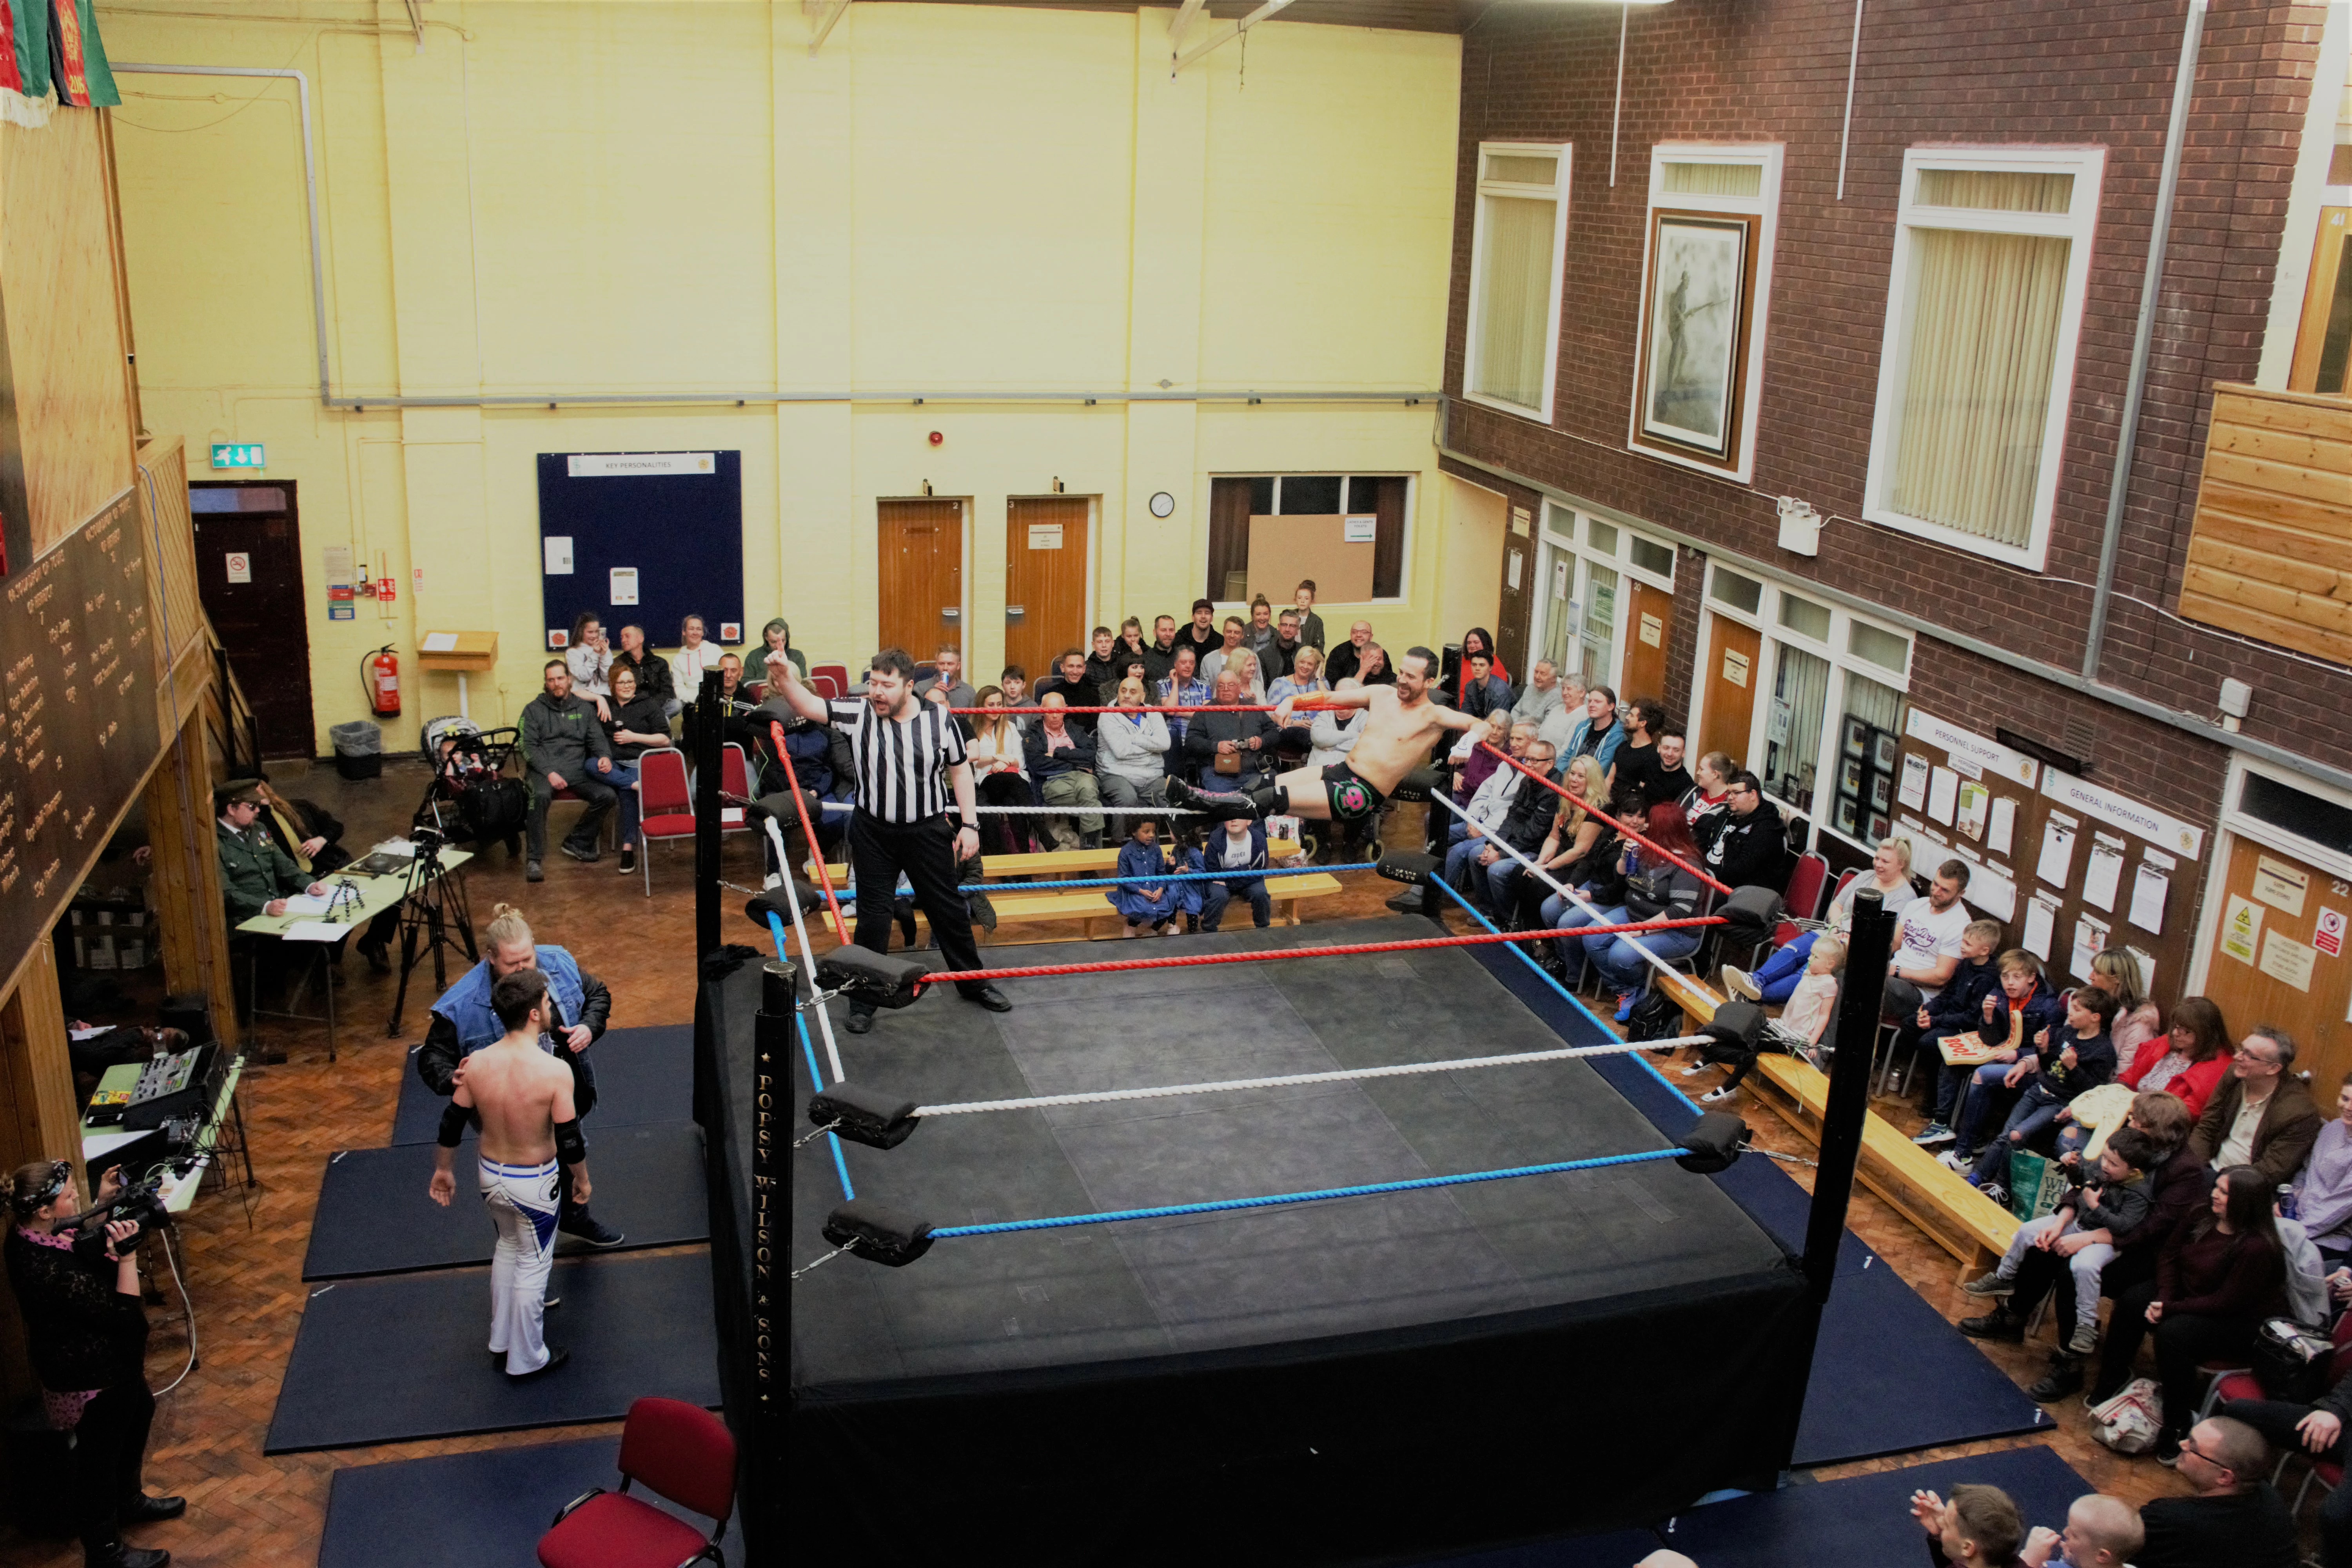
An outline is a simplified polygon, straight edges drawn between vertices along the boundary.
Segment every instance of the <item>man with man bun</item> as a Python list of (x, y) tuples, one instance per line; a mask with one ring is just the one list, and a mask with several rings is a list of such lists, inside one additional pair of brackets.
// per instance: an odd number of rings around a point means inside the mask
[(544, 1343), (543, 1321), (561, 1190), (566, 1188), (583, 1209), (592, 1189), (572, 1093), (573, 1075), (540, 1047), (541, 1035), (555, 1026), (547, 982), (536, 970), (524, 968), (502, 976), (492, 989), (491, 1005), (505, 1031), (499, 1039), (472, 1055), (441, 1121), (429, 1197), (446, 1208), (453, 1202), (455, 1152), (469, 1122), (479, 1124), (478, 1174), (481, 1194), (498, 1231), (492, 1270), (492, 1315), (488, 1348), (511, 1381), (535, 1377), (563, 1364), (569, 1352)]

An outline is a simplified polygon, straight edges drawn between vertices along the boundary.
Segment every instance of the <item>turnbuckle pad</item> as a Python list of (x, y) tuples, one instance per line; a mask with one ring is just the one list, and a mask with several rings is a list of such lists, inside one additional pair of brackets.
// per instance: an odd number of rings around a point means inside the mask
[(808, 1103), (808, 1120), (815, 1126), (832, 1125), (831, 1130), (845, 1140), (877, 1149), (891, 1149), (907, 1140), (919, 1122), (914, 1101), (886, 1092), (844, 1082), (818, 1092)]
[(834, 1209), (821, 1228), (824, 1238), (836, 1247), (847, 1247), (856, 1256), (893, 1268), (903, 1267), (922, 1256), (932, 1245), (932, 1226), (903, 1212), (864, 1200), (852, 1200)]
[(820, 958), (815, 977), (821, 989), (845, 992), (855, 999), (880, 1008), (900, 1009), (910, 1005), (919, 998), (918, 984), (929, 973), (919, 963), (874, 952), (853, 944), (838, 948)]

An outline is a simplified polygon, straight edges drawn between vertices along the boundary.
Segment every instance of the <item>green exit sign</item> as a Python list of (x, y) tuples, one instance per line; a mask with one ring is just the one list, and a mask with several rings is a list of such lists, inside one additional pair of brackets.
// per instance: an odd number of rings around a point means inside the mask
[(215, 469), (245, 468), (260, 468), (266, 466), (264, 444), (213, 443), (211, 447), (211, 465)]

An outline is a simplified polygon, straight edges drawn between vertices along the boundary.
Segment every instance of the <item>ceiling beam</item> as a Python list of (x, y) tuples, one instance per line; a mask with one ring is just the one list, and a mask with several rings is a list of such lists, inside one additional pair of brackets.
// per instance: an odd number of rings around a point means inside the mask
[(818, 53), (826, 38), (849, 6), (851, 0), (803, 0), (804, 13), (811, 18), (812, 37), (808, 51), (812, 58)]
[(1258, 7), (1246, 16), (1213, 33), (1191, 48), (1177, 54), (1173, 68), (1178, 70), (1243, 34), (1250, 27), (1273, 16), (1291, 4), (1293, 0), (1265, 0)]
[(1181, 48), (1184, 36), (1202, 8), (1205, 0), (1182, 0), (1182, 5), (1171, 21), (1168, 37), (1171, 56)]

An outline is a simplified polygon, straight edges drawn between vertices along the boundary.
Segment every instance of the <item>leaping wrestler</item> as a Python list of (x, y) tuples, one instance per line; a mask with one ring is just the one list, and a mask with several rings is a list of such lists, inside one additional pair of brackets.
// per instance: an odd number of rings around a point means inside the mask
[(1345, 758), (1318, 769), (1307, 765), (1281, 774), (1269, 785), (1240, 792), (1207, 791), (1171, 777), (1167, 785), (1170, 802), (1221, 820), (1264, 818), (1287, 814), (1308, 819), (1353, 824), (1370, 820), (1412, 769), (1424, 763), (1442, 733), (1475, 729), (1483, 721), (1430, 700), (1430, 676), (1438, 660), (1429, 648), (1415, 646), (1399, 659), (1394, 686), (1372, 685), (1346, 692), (1296, 694), (1275, 705), (1276, 723), (1285, 723), (1295, 710), (1368, 710), (1360, 737)]

